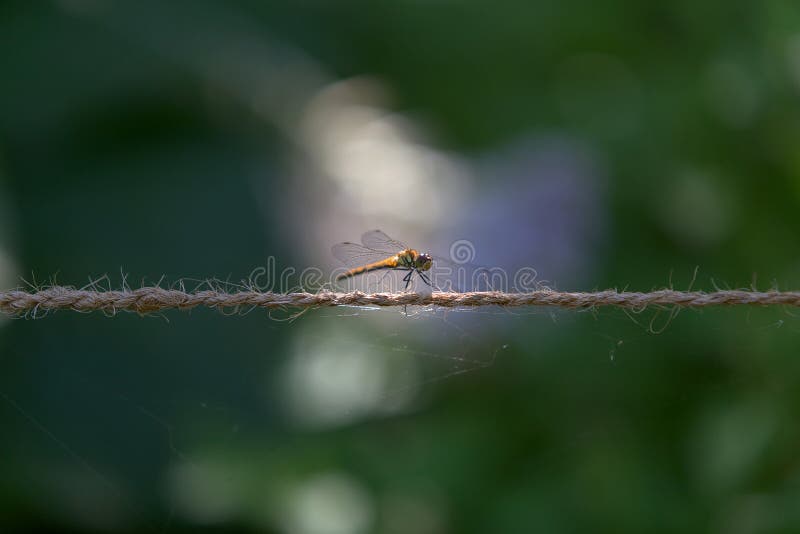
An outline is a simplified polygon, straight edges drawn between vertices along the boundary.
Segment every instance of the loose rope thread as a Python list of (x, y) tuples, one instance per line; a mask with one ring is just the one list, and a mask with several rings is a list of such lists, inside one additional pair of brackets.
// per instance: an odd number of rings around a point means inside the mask
[(334, 306), (434, 306), (447, 308), (487, 306), (520, 307), (525, 306), (545, 306), (574, 309), (609, 306), (633, 309), (642, 309), (652, 305), (698, 308), (714, 306), (768, 306), (775, 305), (800, 307), (800, 292), (725, 290), (713, 292), (661, 290), (650, 292), (620, 292), (613, 290), (594, 292), (564, 292), (545, 290), (523, 293), (508, 293), (491, 291), (458, 293), (450, 292), (417, 293), (365, 293), (358, 291), (346, 293), (324, 291), (317, 293), (296, 292), (292, 293), (281, 293), (250, 291), (231, 292), (210, 290), (192, 292), (156, 287), (145, 287), (133, 290), (109, 291), (86, 290), (57, 286), (31, 292), (20, 290), (0, 292), (0, 311), (13, 316), (32, 315), (60, 310), (83, 312), (100, 311), (113, 314), (120, 311), (130, 311), (145, 314), (172, 309), (186, 310), (201, 307), (220, 309), (251, 307), (270, 309), (298, 308), (303, 309)]

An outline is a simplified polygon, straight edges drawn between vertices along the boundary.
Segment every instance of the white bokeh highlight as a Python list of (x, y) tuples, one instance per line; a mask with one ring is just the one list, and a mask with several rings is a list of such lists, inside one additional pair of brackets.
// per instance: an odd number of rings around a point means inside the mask
[(371, 496), (357, 480), (343, 472), (331, 471), (315, 475), (297, 485), (289, 492), (280, 520), (282, 531), (288, 534), (357, 534), (369, 532), (374, 521), (375, 511)]

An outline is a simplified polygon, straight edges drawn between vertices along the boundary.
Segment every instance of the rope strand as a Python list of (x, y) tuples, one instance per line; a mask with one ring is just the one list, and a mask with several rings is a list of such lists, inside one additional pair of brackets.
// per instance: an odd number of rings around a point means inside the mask
[(21, 315), (62, 310), (83, 312), (100, 311), (111, 313), (130, 311), (144, 314), (172, 309), (189, 309), (200, 307), (221, 309), (242, 307), (281, 308), (310, 308), (328, 306), (435, 306), (447, 308), (489, 306), (519, 307), (524, 306), (546, 306), (573, 309), (606, 306), (638, 309), (653, 305), (696, 308), (714, 306), (776, 305), (800, 307), (800, 292), (726, 290), (713, 292), (661, 290), (646, 293), (609, 290), (597, 292), (564, 292), (545, 290), (527, 293), (481, 292), (454, 293), (450, 292), (417, 293), (368, 293), (358, 292), (281, 293), (250, 291), (229, 292), (210, 290), (192, 292), (156, 287), (145, 287), (134, 290), (111, 291), (81, 290), (68, 287), (56, 286), (32, 292), (17, 290), (0, 292), (0, 311), (10, 315)]

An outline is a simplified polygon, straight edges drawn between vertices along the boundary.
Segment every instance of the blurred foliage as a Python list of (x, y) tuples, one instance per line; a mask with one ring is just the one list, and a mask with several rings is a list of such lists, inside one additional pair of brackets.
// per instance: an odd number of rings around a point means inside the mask
[[(21, 276), (78, 285), (108, 273), (107, 285), (118, 286), (125, 271), (131, 284), (183, 277), (240, 280), (272, 254), (286, 267), (301, 259), (282, 201), (291, 189), (292, 119), (294, 97), (318, 88), (281, 85), (318, 76), (329, 83), (360, 75), (378, 78), (393, 92), (392, 108), (430, 127), (437, 145), (471, 159), (532, 134), (575, 138), (600, 155), (608, 181), (607, 212), (612, 226), (589, 270), (589, 287), (688, 287), (699, 265), (694, 287), (800, 287), (800, 217), (800, 8), (792, 1), (633, 2), (519, 1), (496, 4), (473, 2), (239, 2), (170, 4), (67, 0), (36, 2), (5, 0), (0, 9), (0, 249), (12, 254)], [(335, 509), (363, 511), (359, 528), (379, 532), (680, 531), (790, 532), (800, 530), (799, 372), (800, 323), (792, 310), (686, 310), (669, 322), (669, 311), (514, 315), (496, 336), (507, 347), (489, 367), (427, 383), (412, 410), (324, 430), (301, 430), (285, 415), (274, 387), (300, 328), (320, 320), (313, 312), (290, 323), (269, 320), (261, 311), (229, 318), (207, 310), (153, 317), (59, 314), (40, 320), (0, 323), (0, 457), (0, 528), (133, 531), (149, 528), (179, 531), (203, 524), (257, 531), (338, 532), (334, 509), (322, 527), (304, 524), (291, 507), (329, 493), (343, 500)], [(252, 52), (256, 39), (268, 53), (245, 58), (271, 67), (265, 85), (278, 87), (262, 115), (238, 88), (260, 87), (221, 58), (220, 42)], [(292, 489), (306, 480), (322, 480), (306, 500), (291, 500)], [(315, 68), (291, 70), (301, 60)], [(491, 176), (478, 186), (492, 192)]]

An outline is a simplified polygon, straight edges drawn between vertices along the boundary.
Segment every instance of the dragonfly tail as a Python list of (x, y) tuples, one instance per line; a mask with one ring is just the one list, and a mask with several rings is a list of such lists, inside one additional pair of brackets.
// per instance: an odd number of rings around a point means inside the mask
[(377, 270), (394, 268), (397, 263), (390, 260), (385, 260), (377, 262), (357, 267), (349, 270), (336, 276), (336, 281), (340, 281), (349, 278), (368, 272)]

